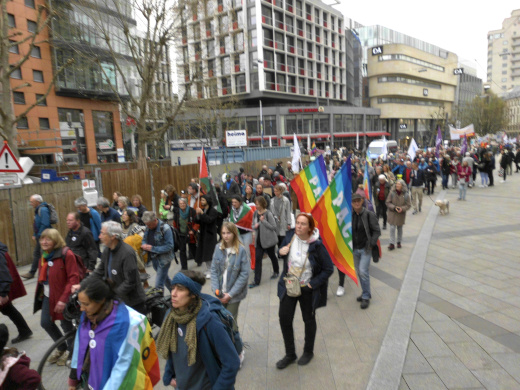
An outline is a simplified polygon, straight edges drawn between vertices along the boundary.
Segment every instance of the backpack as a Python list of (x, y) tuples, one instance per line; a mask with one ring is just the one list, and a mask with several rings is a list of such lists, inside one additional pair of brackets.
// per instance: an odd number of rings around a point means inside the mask
[[(243, 352), (244, 346), (238, 327), (234, 318), (230, 312), (225, 308), (221, 305), (219, 309), (212, 309), (211, 312), (212, 314), (216, 315), (223, 325), (234, 346), (237, 353), (239, 355)], [(218, 355), (215, 349), (215, 347), (210, 341), (210, 345), (214, 355), (218, 360)], [(207, 335), (207, 328), (208, 327), (204, 326), (204, 331), (205, 329)]]
[(179, 250), (179, 240), (180, 240), (178, 231), (172, 227), (172, 226), (167, 223), (163, 223), (161, 227), (160, 232), (164, 239), (164, 235), (163, 226), (165, 226), (171, 230), (172, 232), (173, 241), (174, 245), (173, 250), (172, 250), (175, 262), (178, 264), (178, 260), (175, 253)]
[[(48, 208), (49, 212), (50, 224), (53, 225), (57, 224), (58, 222), (58, 215), (56, 209), (53, 204), (47, 203), (46, 206)], [(39, 209), (38, 213), (40, 217), (41, 215), (41, 213)]]
[(64, 261), (66, 256), (69, 251), (74, 255), (78, 269), (79, 275), (79, 279), (80, 281), (84, 279), (87, 273), (87, 269), (81, 257), (73, 252), (69, 247), (64, 247), (62, 250), (62, 259), (63, 257)]

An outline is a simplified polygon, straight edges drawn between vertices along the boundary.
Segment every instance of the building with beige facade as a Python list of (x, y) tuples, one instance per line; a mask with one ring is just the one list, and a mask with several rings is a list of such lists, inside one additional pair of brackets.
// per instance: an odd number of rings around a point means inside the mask
[(370, 107), (380, 109), (384, 130), (391, 134), (391, 139), (395, 139), (402, 145), (408, 145), (412, 136), (420, 146), (427, 146), (431, 139), (431, 135), (435, 130), (437, 118), (444, 117), (449, 113), (450, 117), (456, 97), (460, 69), (457, 55), (440, 49), (436, 54), (403, 44), (386, 44), (368, 49), (367, 62), (367, 71)]
[(507, 105), (506, 109), (508, 113), (509, 119), (509, 123), (506, 130), (510, 138), (515, 138), (519, 139), (520, 133), (520, 86), (517, 86), (512, 90), (505, 94), (504, 94), (503, 98)]
[(511, 11), (511, 16), (503, 20), (501, 29), (489, 31), (488, 34), (487, 76), (487, 82), (494, 93), (499, 95), (520, 85), (520, 9)]

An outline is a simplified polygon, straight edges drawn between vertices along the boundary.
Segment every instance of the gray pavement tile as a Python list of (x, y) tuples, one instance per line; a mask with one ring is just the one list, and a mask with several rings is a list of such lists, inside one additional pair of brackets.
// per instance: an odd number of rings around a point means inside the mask
[(448, 279), (461, 285), (469, 287), (474, 286), (479, 284), (479, 282), (474, 280), (469, 277), (461, 275), (454, 275), (449, 277), (448, 278)]
[(410, 337), (423, 356), (427, 358), (431, 357), (452, 356), (453, 354), (452, 352), (440, 337), (435, 333), (412, 333)]
[(498, 364), (512, 376), (516, 381), (520, 383), (520, 354), (516, 353), (495, 353), (491, 355), (494, 360), (498, 362)]
[(520, 387), (520, 383), (518, 382), (512, 377), (502, 368), (495, 368), (497, 369), (485, 370), (472, 370), (472, 372), (477, 378), (484, 386), (488, 390), (518, 390)]
[(490, 312), (479, 315), (484, 319), (487, 320), (511, 332), (520, 332), (520, 321), (503, 314), (499, 312), (493, 311), (495, 312)]
[(419, 333), (430, 332), (434, 331), (432, 329), (426, 321), (416, 312), (412, 323), (412, 330), (411, 328), (412, 333)]
[(445, 343), (459, 342), (468, 341), (473, 341), (460, 327), (457, 323), (450, 319), (446, 321), (430, 321), (428, 324), (441, 338)]
[(455, 299), (450, 300), (450, 302), (460, 308), (465, 310), (470, 313), (477, 315), (481, 315), (487, 313), (494, 312), (494, 309), (488, 305), (482, 304), (471, 299), (466, 297), (460, 297)]
[(402, 373), (405, 374), (434, 373), (432, 368), (426, 359), (412, 341), (410, 341), (408, 346), (407, 353)]
[(448, 389), (456, 389), (480, 387), (481, 384), (464, 364), (457, 358), (452, 356), (453, 357), (436, 357), (428, 358), (428, 362), (435, 371), (435, 372), (443, 382)]
[(410, 390), (404, 379), (405, 378), (401, 378), (401, 379), (398, 390)]
[(426, 374), (404, 374), (403, 377), (407, 385), (410, 390), (426, 390), (424, 389), (433, 390), (443, 390), (447, 389), (439, 377), (434, 373), (430, 373)]
[(499, 342), (488, 336), (484, 335), (480, 332), (473, 329), (455, 320), (454, 322), (456, 322), (466, 334), (488, 353), (490, 354), (495, 353), (511, 353), (516, 352), (509, 347)]
[(426, 322), (437, 320), (445, 320), (449, 318), (448, 316), (428, 305), (424, 303), (419, 301), (417, 304), (416, 310)]
[(449, 343), (448, 346), (462, 363), (471, 370), (482, 369), (492, 369), (497, 367), (497, 364), (493, 358), (475, 341), (465, 342)]
[(376, 359), (379, 352), (381, 346), (382, 338), (378, 339), (374, 339), (362, 337), (360, 338), (352, 338), (359, 357), (362, 362), (367, 363), (373, 363)]
[(425, 280), (423, 280), (421, 285), (421, 289), (430, 293), (444, 300), (450, 301), (456, 299), (460, 297), (461, 296), (448, 290), (441, 286), (437, 285)]

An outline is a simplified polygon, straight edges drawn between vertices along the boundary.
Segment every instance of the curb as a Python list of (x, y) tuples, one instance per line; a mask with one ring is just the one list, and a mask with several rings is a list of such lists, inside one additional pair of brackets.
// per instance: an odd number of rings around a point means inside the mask
[[(404, 279), (384, 338), (367, 386), (367, 390), (387, 390), (398, 389), (400, 384), (408, 346), (422, 279), (424, 267), (430, 242), (439, 210), (433, 206), (430, 210), (416, 241)], [(444, 199), (447, 191), (442, 190), (436, 199)]]

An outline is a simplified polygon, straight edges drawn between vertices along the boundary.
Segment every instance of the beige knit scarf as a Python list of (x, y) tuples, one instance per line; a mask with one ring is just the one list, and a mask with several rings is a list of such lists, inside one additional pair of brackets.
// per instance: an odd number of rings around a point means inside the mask
[(199, 299), (198, 304), (192, 312), (185, 310), (181, 311), (177, 309), (172, 309), (162, 324), (160, 332), (156, 343), (158, 352), (164, 359), (168, 359), (169, 352), (176, 353), (177, 351), (177, 332), (178, 324), (186, 324), (186, 331), (185, 342), (188, 348), (188, 366), (192, 365), (196, 362), (197, 347), (196, 318), (202, 306), (202, 300)]

